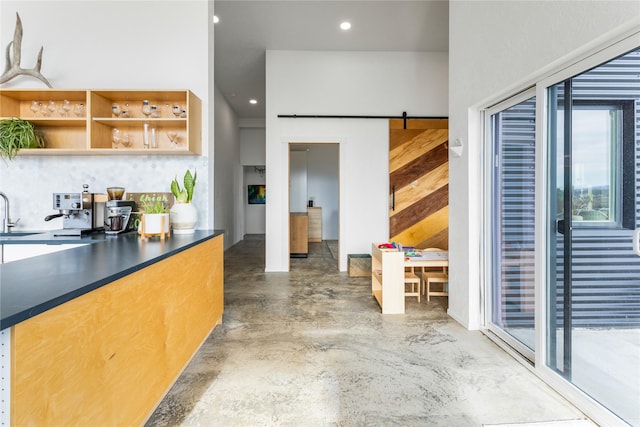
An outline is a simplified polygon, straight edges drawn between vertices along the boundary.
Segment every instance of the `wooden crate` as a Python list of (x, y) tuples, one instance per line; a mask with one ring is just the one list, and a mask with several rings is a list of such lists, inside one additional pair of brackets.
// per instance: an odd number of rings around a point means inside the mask
[(367, 277), (371, 276), (371, 256), (368, 254), (348, 254), (348, 277)]

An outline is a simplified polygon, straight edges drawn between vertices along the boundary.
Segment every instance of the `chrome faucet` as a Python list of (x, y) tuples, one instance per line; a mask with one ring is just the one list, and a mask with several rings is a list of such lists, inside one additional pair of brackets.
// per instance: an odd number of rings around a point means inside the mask
[(0, 192), (0, 196), (4, 201), (4, 216), (2, 222), (2, 233), (8, 233), (10, 228), (15, 226), (19, 219), (15, 223), (11, 222), (10, 215), (10, 206), (9, 201), (6, 195), (2, 192)]

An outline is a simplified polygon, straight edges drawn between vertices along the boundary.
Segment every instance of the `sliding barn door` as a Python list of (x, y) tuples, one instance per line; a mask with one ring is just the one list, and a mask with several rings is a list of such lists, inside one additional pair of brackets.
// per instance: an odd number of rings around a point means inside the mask
[(390, 120), (389, 160), (390, 188), (389, 232), (391, 241), (398, 242), (406, 246), (448, 248), (448, 120), (444, 119), (415, 120), (406, 120), (406, 130), (404, 120)]

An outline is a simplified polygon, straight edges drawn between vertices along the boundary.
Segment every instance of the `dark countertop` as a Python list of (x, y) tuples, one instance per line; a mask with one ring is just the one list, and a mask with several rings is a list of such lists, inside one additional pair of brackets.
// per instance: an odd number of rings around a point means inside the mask
[(98, 233), (85, 236), (72, 236), (54, 237), (49, 232), (24, 236), (0, 237), (0, 244), (66, 244), (87, 243), (87, 245), (58, 252), (7, 263), (0, 265), (0, 329), (5, 329), (141, 269), (221, 234), (220, 230), (196, 230), (194, 234), (186, 235), (173, 235), (162, 242), (158, 238), (142, 240), (135, 231), (113, 237)]

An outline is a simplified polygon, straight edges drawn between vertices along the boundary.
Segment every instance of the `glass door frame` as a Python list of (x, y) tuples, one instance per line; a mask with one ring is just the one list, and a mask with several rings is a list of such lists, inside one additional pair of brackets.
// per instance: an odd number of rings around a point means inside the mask
[[(529, 80), (534, 89), (526, 89), (510, 97), (506, 94), (483, 109), (479, 108), (484, 144), (480, 165), (484, 168), (481, 197), (483, 233), (481, 237), (481, 299), (481, 330), (498, 345), (513, 356), (551, 387), (600, 425), (623, 426), (627, 424), (547, 365), (547, 326), (546, 321), (548, 314), (547, 302), (549, 277), (548, 249), (551, 224), (546, 203), (549, 193), (549, 137), (547, 133), (548, 119), (548, 88), (613, 59), (640, 46), (640, 32), (637, 27), (627, 27), (606, 39), (600, 39), (574, 54), (554, 63)], [(535, 153), (535, 302), (535, 350), (531, 362), (521, 348), (507, 333), (498, 331), (491, 326), (492, 241), (493, 165), (495, 157), (491, 131), (491, 115), (532, 97), (536, 96)]]
[(548, 89), (553, 86), (611, 60), (632, 50), (640, 45), (639, 38), (640, 33), (636, 32), (619, 41), (601, 49), (565, 68), (537, 82), (536, 87), (537, 106), (536, 119), (536, 172), (535, 271), (536, 352), (535, 357), (534, 372), (598, 423), (602, 425), (627, 425), (622, 420), (564, 378), (547, 365), (548, 351), (546, 321), (550, 313), (547, 306), (548, 290), (547, 285), (550, 280), (550, 273), (555, 266), (549, 264), (548, 256), (551, 228), (556, 218), (550, 218), (547, 206), (548, 196), (551, 192), (549, 175), (550, 167), (550, 159), (548, 126), (549, 102)]
[[(501, 102), (490, 107), (483, 111), (484, 136), (486, 143), (486, 154), (483, 159), (485, 172), (483, 177), (484, 197), (483, 201), (486, 218), (483, 219), (485, 234), (482, 240), (483, 249), (487, 262), (483, 263), (484, 291), (484, 304), (482, 305), (483, 327), (484, 333), (489, 332), (499, 338), (532, 363), (535, 359), (535, 351), (523, 344), (492, 321), (493, 305), (493, 293), (494, 273), (497, 263), (493, 255), (494, 233), (495, 220), (493, 213), (495, 199), (494, 195), (495, 189), (496, 156), (497, 156), (493, 132), (493, 116), (525, 101), (536, 96), (536, 90), (533, 86)], [(537, 326), (537, 321), (534, 321), (534, 330)]]

